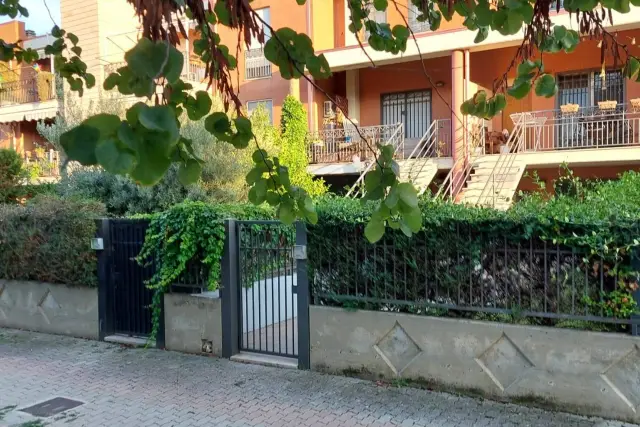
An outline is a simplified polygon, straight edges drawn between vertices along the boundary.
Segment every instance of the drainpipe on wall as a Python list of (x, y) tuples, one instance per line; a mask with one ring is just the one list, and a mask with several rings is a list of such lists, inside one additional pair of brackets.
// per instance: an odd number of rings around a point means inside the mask
[[(311, 82), (312, 81), (307, 81), (307, 104), (308, 126), (309, 131), (314, 131), (314, 122), (315, 124), (314, 115), (314, 87)], [(307, 33), (313, 41), (313, 31), (312, 8), (312, 0), (308, 0), (306, 7), (306, 17), (307, 21), (306, 25)], [(310, 80), (313, 77), (309, 76)]]

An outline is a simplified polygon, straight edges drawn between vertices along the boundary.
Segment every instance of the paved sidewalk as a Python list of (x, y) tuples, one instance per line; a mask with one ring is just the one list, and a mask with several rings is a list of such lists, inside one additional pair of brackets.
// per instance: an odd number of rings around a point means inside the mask
[(58, 415), (42, 419), (43, 424), (32, 423), (27, 425), (68, 426), (165, 426), (170, 427), (271, 425), (276, 426), (428, 426), (453, 427), (508, 426), (620, 427), (626, 424), (545, 411), (408, 388), (381, 387), (371, 382), (307, 372), (238, 364), (224, 360), (156, 350), (128, 349), (104, 343), (41, 334), (0, 329), (0, 425), (19, 425), (32, 419), (17, 410), (57, 396), (79, 400), (85, 404)]

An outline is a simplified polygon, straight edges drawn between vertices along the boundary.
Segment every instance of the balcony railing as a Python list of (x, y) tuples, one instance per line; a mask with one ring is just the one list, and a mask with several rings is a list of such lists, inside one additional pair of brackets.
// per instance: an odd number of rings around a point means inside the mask
[(32, 78), (0, 83), (0, 105), (3, 106), (48, 101), (56, 98), (56, 93), (54, 83), (54, 78), (53, 74), (47, 73), (47, 75), (39, 75)]
[[(388, 125), (361, 127), (357, 129), (352, 126), (336, 129), (328, 129), (307, 135), (307, 139), (309, 162), (313, 164), (318, 163), (347, 163), (370, 160), (374, 158), (374, 153), (377, 148), (377, 144), (383, 144), (391, 137), (398, 128), (398, 124)], [(401, 149), (397, 154), (404, 155)]]
[(518, 145), (522, 151), (537, 151), (575, 149), (594, 149), (601, 148), (640, 145), (640, 110), (623, 105), (619, 105), (611, 109), (602, 109), (598, 107), (585, 107), (569, 113), (558, 110), (537, 111), (512, 114), (511, 119), (515, 122), (521, 118), (523, 127), (521, 141)]
[[(195, 83), (201, 83), (205, 82), (206, 69), (204, 65), (200, 63), (194, 62), (185, 62), (182, 72), (180, 77), (186, 82)], [(127, 66), (127, 63), (124, 61), (108, 64), (104, 65), (104, 69), (105, 75), (116, 72), (118, 68)], [(185, 55), (185, 61), (187, 58)]]
[(46, 150), (39, 148), (32, 152), (28, 151), (24, 153), (24, 162), (28, 169), (32, 171), (38, 177), (55, 177), (59, 176), (60, 157), (59, 152), (52, 150)]
[(255, 49), (250, 49), (245, 52), (245, 79), (254, 79), (268, 77), (272, 76), (271, 64), (265, 57), (263, 48), (259, 48)]

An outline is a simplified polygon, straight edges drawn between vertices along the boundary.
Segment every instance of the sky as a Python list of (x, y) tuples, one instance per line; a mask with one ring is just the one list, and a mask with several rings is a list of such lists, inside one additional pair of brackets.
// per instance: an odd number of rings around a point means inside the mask
[[(26, 22), (26, 29), (30, 29), (35, 31), (37, 35), (45, 34), (50, 32), (53, 26), (51, 18), (45, 7), (45, 1), (48, 6), (55, 21), (59, 26), (60, 22), (60, 0), (24, 0), (20, 0), (20, 4), (28, 10), (30, 16), (26, 18), (19, 16), (15, 18)], [(11, 20), (9, 17), (5, 16), (0, 19), (0, 24)]]

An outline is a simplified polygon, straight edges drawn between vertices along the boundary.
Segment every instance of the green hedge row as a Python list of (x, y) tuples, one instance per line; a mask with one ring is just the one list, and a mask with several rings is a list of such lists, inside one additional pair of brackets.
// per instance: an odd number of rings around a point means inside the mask
[(97, 268), (95, 251), (90, 249), (90, 239), (95, 236), (96, 229), (95, 218), (104, 215), (103, 205), (95, 202), (64, 200), (49, 196), (37, 196), (25, 206), (8, 204), (0, 204), (0, 279), (30, 280), (73, 285), (93, 286), (97, 284)]

